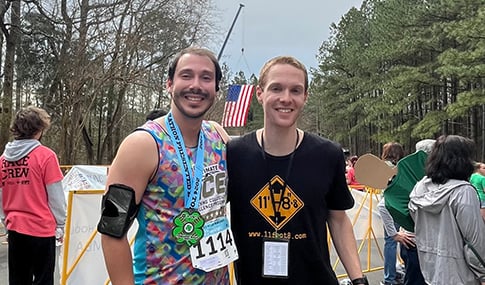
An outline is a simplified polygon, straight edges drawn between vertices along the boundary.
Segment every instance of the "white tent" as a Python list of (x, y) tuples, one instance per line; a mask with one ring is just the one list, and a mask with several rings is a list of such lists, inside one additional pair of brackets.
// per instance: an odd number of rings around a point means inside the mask
[(105, 189), (105, 183), (106, 183), (108, 167), (106, 166), (77, 165), (74, 165), (68, 172), (65, 176), (63, 180), (63, 188), (67, 197), (67, 193), (72, 190), (100, 190)]

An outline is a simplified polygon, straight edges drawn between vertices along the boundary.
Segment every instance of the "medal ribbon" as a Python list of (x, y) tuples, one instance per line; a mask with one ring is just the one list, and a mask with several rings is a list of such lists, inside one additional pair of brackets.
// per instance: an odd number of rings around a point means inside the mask
[(198, 209), (200, 198), (200, 193), (202, 189), (202, 183), (204, 167), (204, 150), (205, 136), (201, 129), (199, 133), (195, 165), (195, 171), (189, 166), (190, 160), (185, 148), (185, 144), (179, 128), (175, 121), (171, 112), (169, 112), (165, 119), (165, 125), (169, 128), (168, 133), (170, 138), (176, 149), (176, 152), (183, 169), (184, 193), (184, 207), (190, 209)]

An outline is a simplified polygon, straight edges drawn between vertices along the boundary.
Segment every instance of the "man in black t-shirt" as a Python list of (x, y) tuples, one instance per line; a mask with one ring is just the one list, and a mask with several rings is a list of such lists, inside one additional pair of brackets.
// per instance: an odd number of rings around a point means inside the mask
[(239, 251), (239, 259), (236, 263), (236, 273), (238, 284), (339, 284), (331, 265), (327, 241), (327, 225), (331, 233), (336, 250), (353, 284), (368, 284), (362, 273), (352, 225), (345, 211), (353, 207), (354, 201), (347, 186), (345, 176), (345, 162), (342, 150), (336, 143), (313, 134), (307, 133), (297, 128), (297, 120), (301, 113), (308, 96), (308, 76), (305, 66), (292, 57), (275, 57), (267, 62), (261, 70), (257, 90), (257, 99), (262, 104), (264, 112), (264, 128), (229, 142), (227, 155), (229, 179), (228, 190), (228, 198), (231, 203), (232, 228)]

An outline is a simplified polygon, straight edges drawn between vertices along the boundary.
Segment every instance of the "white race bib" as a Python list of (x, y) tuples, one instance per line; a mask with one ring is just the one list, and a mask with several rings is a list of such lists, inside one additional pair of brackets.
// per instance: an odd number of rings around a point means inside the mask
[(208, 272), (221, 268), (238, 259), (238, 254), (232, 232), (230, 228), (226, 228), (223, 230), (215, 233), (209, 236), (202, 238), (199, 243), (189, 248), (193, 267)]

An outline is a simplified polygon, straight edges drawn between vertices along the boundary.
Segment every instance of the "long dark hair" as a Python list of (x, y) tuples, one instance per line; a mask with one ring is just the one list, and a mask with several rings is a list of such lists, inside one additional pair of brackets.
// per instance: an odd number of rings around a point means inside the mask
[(443, 135), (438, 138), (428, 158), (426, 165), (426, 174), (434, 183), (443, 184), (451, 179), (464, 180), (468, 180), (470, 176), (474, 171), (474, 166), (472, 158), (475, 148), (474, 142), (470, 139), (456, 135)]

